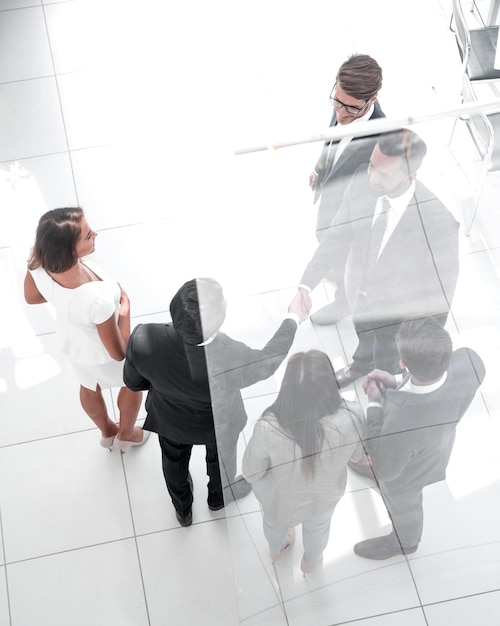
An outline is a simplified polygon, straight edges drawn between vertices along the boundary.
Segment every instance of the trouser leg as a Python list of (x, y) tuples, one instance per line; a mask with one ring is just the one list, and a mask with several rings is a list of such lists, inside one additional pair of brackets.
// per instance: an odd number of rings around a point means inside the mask
[(358, 345), (353, 354), (352, 360), (354, 369), (362, 373), (369, 373), (373, 368), (373, 351), (374, 341), (373, 330), (370, 324), (353, 319), (355, 329), (358, 339)]
[(400, 357), (396, 341), (396, 336), (400, 323), (380, 322), (373, 332), (373, 353), (374, 367), (392, 373), (397, 373), (401, 371), (400, 363)]
[(163, 471), (168, 491), (170, 495), (175, 509), (183, 517), (187, 515), (191, 509), (193, 498), (191, 488), (188, 480), (189, 472), (189, 464), (192, 448), (192, 444), (179, 444), (159, 435), (158, 439), (162, 452), (162, 463)]
[(264, 515), (263, 518), (263, 526), (264, 534), (268, 542), (271, 554), (274, 555), (279, 555), (284, 544), (288, 533), (288, 527), (281, 527), (276, 525)]
[(206, 444), (206, 464), (209, 481), (207, 485), (208, 491), (208, 505), (216, 507), (224, 503), (223, 498), (221, 475), (217, 447), (215, 443), (211, 444)]
[(222, 482), (222, 487), (224, 488), (233, 483), (236, 476), (237, 466), (237, 445), (239, 433), (235, 433), (230, 429), (216, 428), (217, 438), (217, 446), (220, 469), (220, 473)]
[(328, 543), (330, 530), (331, 520), (333, 513), (333, 509), (314, 519), (304, 520), (302, 524), (302, 533), (305, 556), (305, 560), (308, 566), (314, 566), (320, 559)]
[(381, 491), (393, 525), (393, 531), (397, 537), (399, 542), (403, 548), (411, 548), (417, 546), (420, 542), (423, 529), (423, 496), (422, 489), (418, 489), (404, 492), (396, 492), (389, 490), (383, 485), (381, 485)]

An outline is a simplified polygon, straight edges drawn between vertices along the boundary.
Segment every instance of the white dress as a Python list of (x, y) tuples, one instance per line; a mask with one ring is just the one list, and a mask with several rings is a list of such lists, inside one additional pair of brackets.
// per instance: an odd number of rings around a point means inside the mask
[(61, 286), (41, 267), (30, 271), (37, 288), (43, 296), (56, 309), (56, 334), (58, 348), (70, 359), (81, 385), (92, 390), (99, 384), (102, 389), (123, 386), (123, 361), (116, 361), (108, 353), (98, 334), (96, 325), (102, 323), (114, 314), (118, 319), (120, 296), (119, 284), (110, 277), (96, 263), (85, 259), (84, 264), (101, 280), (89, 282), (72, 289)]

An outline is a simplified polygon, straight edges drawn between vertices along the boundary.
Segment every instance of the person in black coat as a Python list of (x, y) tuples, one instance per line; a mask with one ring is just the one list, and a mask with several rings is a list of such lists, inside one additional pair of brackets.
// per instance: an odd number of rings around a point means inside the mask
[(455, 439), (457, 425), (469, 407), (485, 375), (484, 363), (472, 349), (462, 348), (452, 351), (452, 341), (447, 331), (432, 317), (402, 322), (397, 337), (402, 366), (407, 368), (407, 374), (395, 376), (380, 370), (371, 371), (363, 385), (369, 401), (363, 435), (363, 440), (368, 456), (363, 462), (350, 465), (354, 471), (375, 478), (391, 519), (393, 528), (389, 535), (361, 541), (354, 546), (354, 552), (362, 557), (379, 560), (402, 554), (410, 554), (416, 551), (421, 539), (423, 527), (423, 487), (446, 478), (446, 471)]
[(272, 375), (286, 356), (292, 344), (298, 324), (307, 317), (307, 310), (299, 297), (289, 306), (289, 314), (263, 349), (255, 350), (218, 331), (225, 318), (225, 302), (221, 286), (211, 278), (199, 278), (187, 282), (180, 288), (170, 304), (172, 324), (139, 324), (129, 339), (124, 370), (125, 384), (132, 390), (147, 390), (145, 429), (158, 433), (162, 456), (163, 472), (179, 523), (184, 526), (192, 524), (192, 485), (189, 473), (189, 462), (193, 444), (205, 444), (208, 482), (208, 505), (211, 510), (218, 510), (224, 506), (224, 501), (244, 497), (252, 488), (241, 476), (236, 476), (236, 450), (239, 434), (247, 422), (240, 389)]

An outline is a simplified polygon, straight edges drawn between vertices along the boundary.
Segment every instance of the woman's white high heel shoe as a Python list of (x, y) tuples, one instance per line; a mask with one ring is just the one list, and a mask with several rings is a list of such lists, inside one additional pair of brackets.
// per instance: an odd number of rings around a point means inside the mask
[(119, 450), (122, 454), (129, 448), (143, 445), (146, 442), (150, 435), (149, 431), (143, 431), (143, 435), (142, 440), (137, 442), (133, 441), (123, 440), (119, 439), (118, 436), (115, 437), (113, 445), (113, 448)]
[(110, 437), (101, 437), (100, 441), (100, 445), (104, 448), (108, 448), (108, 451), (112, 451), (113, 446), (115, 439), (116, 435), (114, 435)]

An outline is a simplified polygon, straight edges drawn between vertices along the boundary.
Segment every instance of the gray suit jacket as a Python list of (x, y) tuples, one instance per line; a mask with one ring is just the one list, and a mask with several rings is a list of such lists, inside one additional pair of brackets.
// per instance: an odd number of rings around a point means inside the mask
[[(341, 204), (344, 193), (350, 181), (360, 164), (368, 162), (378, 139), (378, 135), (369, 135), (367, 136), (353, 138), (344, 150), (335, 163), (334, 162), (336, 152), (339, 142), (325, 142), (324, 148), (316, 166), (318, 178), (315, 190), (314, 203), (321, 197), (318, 213), (316, 230), (319, 240), (337, 213)], [(376, 100), (370, 120), (386, 117)], [(337, 125), (336, 113), (334, 110), (330, 126), (333, 127)]]
[(300, 282), (313, 289), (332, 267), (344, 270), (346, 290), (351, 309), (355, 314), (361, 290), (367, 295), (362, 300), (363, 309), (367, 311), (371, 319), (398, 321), (421, 316), (447, 314), (454, 294), (459, 271), (458, 250), (458, 223), (438, 198), (417, 180), (414, 196), (383, 250), (371, 275), (369, 284), (364, 284), (364, 278), (371, 227), (376, 205), (376, 199), (370, 189), (366, 167), (362, 166), (357, 171), (347, 189), (340, 210), (328, 229), (305, 270)]
[(416, 394), (404, 391), (386, 390), (382, 407), (368, 407), (364, 438), (366, 449), (371, 459), (376, 478), (387, 489), (398, 492), (422, 488), (426, 485), (445, 479), (447, 467), (454, 443), (457, 425), (470, 405), (478, 388), (484, 379), (485, 371), (483, 362), (475, 352), (467, 348), (460, 348), (453, 353), (445, 383), (438, 389), (427, 394)]

